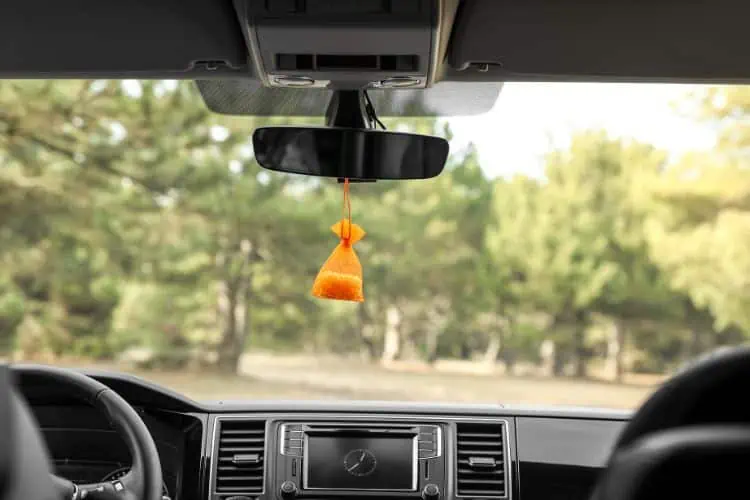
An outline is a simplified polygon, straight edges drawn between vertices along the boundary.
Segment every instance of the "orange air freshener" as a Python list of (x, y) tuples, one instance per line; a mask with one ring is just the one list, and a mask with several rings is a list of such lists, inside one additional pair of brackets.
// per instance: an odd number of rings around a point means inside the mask
[(344, 185), (344, 206), (347, 216), (332, 226), (332, 231), (339, 236), (340, 242), (321, 268), (314, 282), (312, 289), (313, 296), (320, 298), (364, 302), (363, 288), (362, 267), (352, 245), (360, 240), (366, 234), (360, 226), (351, 222), (351, 209), (349, 197), (349, 181), (345, 178)]

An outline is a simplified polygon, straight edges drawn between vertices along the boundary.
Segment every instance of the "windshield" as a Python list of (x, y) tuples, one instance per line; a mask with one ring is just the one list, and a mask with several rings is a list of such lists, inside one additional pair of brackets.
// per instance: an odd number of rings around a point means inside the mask
[(636, 407), (663, 379), (702, 353), (743, 342), (750, 333), (750, 87), (599, 84), (506, 84), (495, 107), (485, 115), (460, 118), (383, 118), (387, 129), (437, 134), (449, 139), (451, 151), (445, 173), (432, 180), (351, 184), (352, 218), (367, 234), (355, 247), (364, 271), (364, 303), (319, 300), (310, 293), (315, 274), (339, 241), (329, 228), (342, 217), (342, 186), (333, 181), (264, 171), (254, 161), (251, 138), (254, 128), (271, 124), (323, 124), (322, 118), (230, 117), (209, 113), (192, 81), (8, 81), (0, 86), (0, 358), (73, 367), (93, 367), (130, 372), (198, 400), (237, 399), (369, 399)]

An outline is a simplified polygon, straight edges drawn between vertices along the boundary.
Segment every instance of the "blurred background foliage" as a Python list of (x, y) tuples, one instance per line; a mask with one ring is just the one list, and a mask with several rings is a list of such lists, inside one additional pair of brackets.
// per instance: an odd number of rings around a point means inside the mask
[[(587, 376), (592, 365), (606, 365), (613, 379), (631, 371), (662, 373), (715, 346), (744, 342), (750, 334), (750, 89), (713, 87), (686, 99), (697, 120), (711, 121), (721, 132), (715, 151), (694, 153), (676, 161), (650, 145), (608, 137), (604, 131), (580, 131), (567, 149), (548, 154), (544, 178), (487, 178), (474, 148), (453, 152), (445, 173), (434, 180), (403, 183), (387, 182), (353, 185), (353, 217), (368, 233), (356, 249), (365, 268), (365, 304), (322, 302), (309, 296), (311, 281), (337, 241), (328, 228), (341, 214), (341, 188), (332, 181), (282, 175), (261, 170), (253, 158), (250, 136), (254, 127), (290, 121), (283, 118), (233, 118), (209, 113), (191, 82), (9, 81), (0, 83), (0, 353), (13, 358), (60, 357), (115, 358), (136, 347), (155, 353), (144, 363), (174, 367), (195, 363), (234, 373), (243, 352), (254, 349), (338, 353), (387, 364), (396, 360), (453, 358), (505, 364), (509, 371), (526, 364), (551, 375)], [(388, 120), (389, 127), (451, 136), (442, 120)]]

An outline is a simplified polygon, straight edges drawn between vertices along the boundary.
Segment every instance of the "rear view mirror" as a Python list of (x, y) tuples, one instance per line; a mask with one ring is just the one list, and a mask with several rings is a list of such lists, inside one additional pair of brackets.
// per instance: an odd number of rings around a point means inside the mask
[(413, 134), (354, 128), (269, 127), (256, 129), (253, 136), (253, 143), (256, 159), (262, 167), (276, 171), (314, 176), (374, 180), (425, 179), (435, 177), (443, 171), (449, 150), (448, 142), (443, 138)]

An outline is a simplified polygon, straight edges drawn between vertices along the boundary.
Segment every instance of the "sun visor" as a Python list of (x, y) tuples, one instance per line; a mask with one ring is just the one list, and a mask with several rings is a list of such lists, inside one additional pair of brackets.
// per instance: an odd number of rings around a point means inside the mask
[[(211, 111), (222, 114), (260, 116), (323, 117), (333, 92), (326, 89), (292, 89), (263, 87), (261, 83), (247, 80), (198, 80), (197, 84), (203, 99)], [(441, 82), (428, 89), (369, 89), (368, 93), (379, 116), (386, 117), (459, 116), (482, 114), (493, 108), (502, 88), (502, 83), (492, 82), (475, 82), (469, 83)]]
[(3, 0), (0, 7), (0, 78), (203, 78), (251, 76), (248, 54), (238, 19), (231, 0), (50, 0), (19, 1)]
[(461, 2), (454, 27), (448, 60), (453, 70), (447, 78), (462, 79), (464, 74), (509, 81), (673, 81), (738, 82), (750, 80), (750, 67), (742, 47), (750, 46), (750, 31), (746, 25), (750, 15), (750, 3), (742, 0), (690, 0), (678, 2), (671, 0), (636, 1), (630, 0), (595, 1), (587, 0), (473, 0)]

